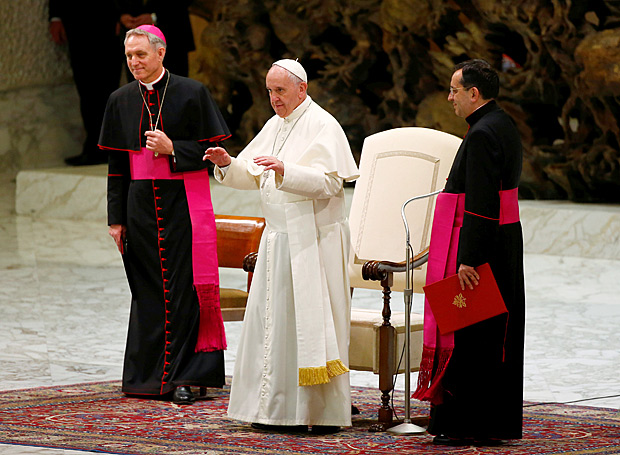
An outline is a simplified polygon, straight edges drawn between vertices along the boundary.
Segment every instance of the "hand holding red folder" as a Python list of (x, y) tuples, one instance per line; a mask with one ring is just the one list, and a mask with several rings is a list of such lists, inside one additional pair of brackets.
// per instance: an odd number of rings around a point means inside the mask
[(469, 289), (473, 289), (473, 287), (478, 285), (479, 276), (475, 268), (467, 265), (461, 264), (457, 272), (462, 291), (466, 288), (466, 285)]
[(490, 267), (488, 263), (475, 268), (479, 276), (478, 285), (472, 288), (466, 287), (463, 291), (457, 274), (423, 287), (441, 334), (449, 333), (503, 313), (508, 312)]

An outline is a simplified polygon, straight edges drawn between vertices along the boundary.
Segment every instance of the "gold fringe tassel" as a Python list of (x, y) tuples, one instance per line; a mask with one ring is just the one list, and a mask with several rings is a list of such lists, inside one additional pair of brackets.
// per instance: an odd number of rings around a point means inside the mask
[(320, 367), (313, 367), (299, 368), (299, 386), (309, 386), (328, 383), (330, 381), (328, 374), (327, 367), (324, 366)]
[(339, 358), (335, 360), (331, 360), (327, 362), (327, 373), (330, 378), (341, 375), (345, 373), (349, 372), (349, 370)]
[(331, 360), (327, 362), (326, 366), (318, 367), (308, 367), (299, 369), (299, 386), (307, 386), (323, 384), (330, 382), (330, 378), (341, 375), (348, 372), (349, 370), (340, 359), (335, 360)]

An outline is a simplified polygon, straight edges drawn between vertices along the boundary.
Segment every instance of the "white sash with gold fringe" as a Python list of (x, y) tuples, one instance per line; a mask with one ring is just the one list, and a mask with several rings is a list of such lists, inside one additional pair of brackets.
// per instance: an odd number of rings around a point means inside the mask
[(326, 279), (319, 252), (317, 227), (316, 227), (312, 200), (285, 203), (285, 211), (289, 245), (291, 257), (292, 277), (297, 335), (299, 386), (306, 386), (328, 383), (331, 378), (350, 371), (340, 359), (333, 317), (330, 304)]

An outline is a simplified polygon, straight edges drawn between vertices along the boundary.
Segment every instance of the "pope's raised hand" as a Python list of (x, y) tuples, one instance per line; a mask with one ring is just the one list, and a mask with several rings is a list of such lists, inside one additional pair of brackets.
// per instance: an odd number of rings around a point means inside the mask
[(224, 148), (220, 147), (209, 147), (205, 152), (203, 157), (203, 161), (209, 160), (217, 166), (222, 167), (228, 166), (231, 162), (231, 158)]

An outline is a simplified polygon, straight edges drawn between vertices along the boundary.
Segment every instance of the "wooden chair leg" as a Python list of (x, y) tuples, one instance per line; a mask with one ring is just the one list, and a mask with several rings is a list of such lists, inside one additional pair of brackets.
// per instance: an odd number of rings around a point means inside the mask
[(205, 387), (200, 387), (199, 392), (199, 396), (202, 397), (206, 397), (207, 395), (207, 388)]
[(393, 349), (395, 341), (395, 328), (390, 325), (385, 325), (380, 328), (380, 342), (382, 357), (380, 360), (379, 373), (379, 388), (381, 391), (381, 406), (379, 410), (378, 419), (379, 423), (386, 425), (392, 424), (393, 419), (393, 410), (390, 404), (390, 395), (393, 389), (393, 377), (394, 367), (393, 363), (394, 355)]
[(391, 282), (385, 282), (383, 292), (384, 300), (383, 315), (383, 324), (379, 329), (380, 358), (379, 361), (379, 388), (381, 391), (381, 405), (378, 411), (378, 423), (371, 426), (370, 431), (384, 431), (392, 425), (393, 419), (393, 410), (390, 404), (390, 395), (393, 389), (393, 376), (395, 372), (395, 367), (394, 362), (395, 356), (394, 349), (396, 342), (396, 330), (391, 324), (390, 320), (391, 316), (390, 299), (391, 292), (390, 288)]

